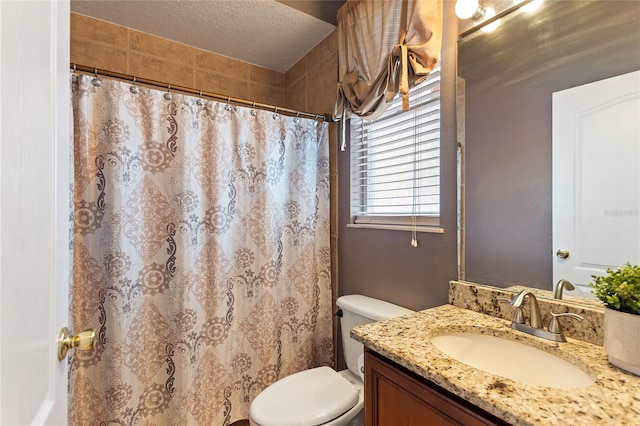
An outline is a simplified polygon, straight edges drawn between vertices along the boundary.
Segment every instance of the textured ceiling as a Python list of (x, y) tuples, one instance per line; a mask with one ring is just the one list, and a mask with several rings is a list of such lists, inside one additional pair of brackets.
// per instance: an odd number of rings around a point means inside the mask
[[(203, 0), (197, 1), (175, 0), (71, 0), (71, 11), (200, 48), (280, 72), (286, 71), (335, 29), (334, 25), (298, 10), (310, 10), (305, 3), (318, 4), (323, 8), (323, 0), (290, 2), (295, 8), (275, 0)], [(326, 4), (334, 8), (343, 2), (327, 0)]]

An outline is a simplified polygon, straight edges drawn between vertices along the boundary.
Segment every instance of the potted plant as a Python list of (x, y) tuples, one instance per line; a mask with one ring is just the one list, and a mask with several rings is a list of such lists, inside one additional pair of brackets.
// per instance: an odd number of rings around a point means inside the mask
[(634, 374), (640, 375), (640, 266), (627, 263), (615, 270), (608, 268), (604, 276), (591, 276), (594, 280), (590, 285), (593, 294), (605, 304), (604, 324), (604, 345), (610, 363)]

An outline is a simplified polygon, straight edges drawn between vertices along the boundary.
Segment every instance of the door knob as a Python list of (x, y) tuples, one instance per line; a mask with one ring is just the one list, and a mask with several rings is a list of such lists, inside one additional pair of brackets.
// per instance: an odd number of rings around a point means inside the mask
[(67, 327), (62, 327), (58, 336), (58, 359), (63, 361), (69, 349), (74, 349), (88, 351), (94, 351), (95, 333), (94, 329), (89, 329), (75, 335), (71, 335)]
[(565, 259), (569, 257), (570, 253), (569, 250), (565, 249), (560, 249), (556, 252), (556, 256), (561, 259)]

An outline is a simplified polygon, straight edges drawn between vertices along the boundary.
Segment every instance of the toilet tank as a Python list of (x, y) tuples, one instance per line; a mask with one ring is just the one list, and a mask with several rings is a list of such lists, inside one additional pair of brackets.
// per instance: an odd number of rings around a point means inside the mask
[(389, 319), (408, 314), (415, 312), (414, 311), (380, 300), (361, 295), (346, 295), (338, 298), (336, 303), (341, 310), (343, 315), (340, 319), (344, 358), (347, 364), (348, 369), (352, 371), (356, 376), (360, 375), (357, 365), (359, 357), (363, 354), (364, 346), (360, 343), (350, 337), (350, 330), (354, 327), (382, 320)]

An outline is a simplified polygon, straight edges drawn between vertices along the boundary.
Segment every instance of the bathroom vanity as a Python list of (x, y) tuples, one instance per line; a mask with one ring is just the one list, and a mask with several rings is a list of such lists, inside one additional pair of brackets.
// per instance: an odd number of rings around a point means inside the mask
[[(603, 347), (567, 336), (567, 342), (559, 343), (532, 336), (512, 329), (510, 320), (451, 305), (445, 305), (401, 317), (353, 328), (350, 335), (365, 345), (365, 425), (446, 425), (453, 424), (476, 425), (637, 425), (640, 418), (640, 377), (624, 372), (609, 364)], [(491, 336), (520, 343), (545, 352), (580, 369), (592, 379), (591, 384), (574, 387), (571, 381), (553, 387), (536, 385), (490, 373), (463, 363), (438, 350), (430, 340), (435, 337), (457, 332)], [(528, 359), (521, 359), (523, 370), (544, 372), (546, 365), (537, 365)], [(494, 300), (495, 307), (503, 305)]]
[(366, 348), (365, 355), (365, 380), (366, 386), (365, 401), (365, 421), (367, 425), (375, 426), (392, 425), (458, 425), (462, 424), (466, 426), (487, 425), (504, 425), (508, 424), (439, 387), (371, 350)]

